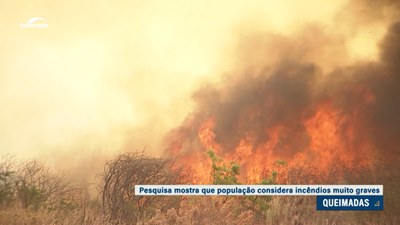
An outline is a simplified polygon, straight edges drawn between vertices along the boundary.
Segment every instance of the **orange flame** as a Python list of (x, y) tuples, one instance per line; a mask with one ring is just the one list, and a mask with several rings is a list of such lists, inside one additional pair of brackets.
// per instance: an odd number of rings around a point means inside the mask
[[(326, 100), (316, 105), (311, 116), (298, 117), (303, 118), (304, 134), (297, 134), (306, 144), (299, 145), (299, 149), (295, 151), (288, 149), (294, 144), (288, 145), (282, 142), (282, 137), (287, 137), (289, 128), (282, 124), (277, 124), (265, 128), (265, 134), (267, 138), (263, 143), (255, 145), (255, 136), (250, 132), (243, 135), (237, 145), (232, 149), (224, 149), (216, 140), (215, 128), (217, 121), (212, 117), (207, 118), (197, 126), (199, 129), (197, 133), (197, 137), (200, 143), (199, 149), (194, 149), (186, 153), (181, 159), (185, 164), (189, 166), (195, 174), (194, 182), (198, 183), (207, 183), (210, 181), (211, 167), (211, 161), (206, 154), (207, 150), (212, 150), (227, 162), (234, 161), (240, 165), (241, 173), (240, 178), (242, 182), (253, 183), (258, 182), (267, 177), (269, 172), (276, 171), (279, 175), (277, 178), (280, 183), (286, 183), (286, 175), (288, 170), (302, 164), (307, 163), (318, 168), (319, 172), (327, 171), (333, 165), (339, 161), (350, 169), (357, 165), (367, 165), (371, 162), (368, 144), (368, 141), (357, 141), (360, 135), (356, 133), (360, 128), (358, 117), (360, 117), (363, 107), (356, 107), (351, 114), (344, 114), (333, 104), (331, 100)], [(360, 87), (354, 90), (362, 94), (365, 104), (374, 104), (374, 95)], [(286, 166), (277, 165), (277, 160), (283, 160), (287, 162)], [(173, 149), (170, 151), (179, 154), (181, 149)], [(286, 154), (291, 151), (293, 154)]]

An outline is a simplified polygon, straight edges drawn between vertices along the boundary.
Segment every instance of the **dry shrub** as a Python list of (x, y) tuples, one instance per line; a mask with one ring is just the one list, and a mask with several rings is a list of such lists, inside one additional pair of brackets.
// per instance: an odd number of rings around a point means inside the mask
[(138, 152), (136, 153), (127, 153), (119, 155), (117, 158), (106, 163), (102, 177), (101, 192), (103, 212), (109, 221), (113, 221), (117, 223), (124, 222), (135, 224), (145, 221), (153, 216), (157, 210), (165, 211), (170, 208), (179, 206), (180, 197), (165, 197), (135, 196), (134, 186), (138, 184), (183, 184), (186, 180), (186, 176), (181, 168), (176, 168), (172, 160), (150, 157), (145, 155), (144, 152)]
[(89, 199), (86, 188), (73, 186), (67, 178), (61, 174), (55, 173), (42, 163), (36, 160), (30, 160), (22, 162), (16, 162), (13, 157), (6, 156), (0, 162), (0, 201), (1, 205), (0, 212), (0, 224), (30, 224), (34, 225), (39, 224), (47, 225), (54, 224), (95, 224), (101, 214), (96, 212), (96, 210), (100, 212), (100, 207), (89, 206)]
[(38, 161), (36, 160), (31, 160), (21, 163), (17, 171), (16, 170), (15, 182), (16, 196), (20, 204), (25, 208), (29, 208), (37, 210), (41, 207), (45, 207), (47, 209), (73, 209), (78, 207), (80, 194), (82, 190), (79, 188), (72, 186), (68, 179), (61, 174), (54, 173), (47, 167)]
[(15, 169), (16, 171), (14, 158), (11, 156), (3, 156), (1, 161), (0, 162), (0, 209), (4, 209), (12, 204), (15, 198)]
[(2, 209), (10, 207), (17, 206), (27, 209), (36, 210), (43, 208), (54, 210), (57, 209), (71, 209), (76, 208), (79, 204), (79, 200), (82, 189), (73, 186), (66, 177), (61, 174), (54, 173), (50, 169), (40, 162), (36, 160), (29, 160), (18, 164), (12, 157), (6, 156), (8, 157), (3, 157), (0, 163), (0, 205)]

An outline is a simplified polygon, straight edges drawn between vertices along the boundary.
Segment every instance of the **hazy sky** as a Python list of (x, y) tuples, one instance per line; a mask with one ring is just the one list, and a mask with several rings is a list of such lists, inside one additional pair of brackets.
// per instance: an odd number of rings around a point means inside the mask
[[(337, 54), (342, 57), (323, 63), (322, 68), (329, 69), (331, 64), (342, 64), (354, 60), (374, 60), (377, 54), (376, 45), (384, 33), (386, 15), (382, 15), (374, 22), (360, 21), (349, 7), (356, 8), (345, 0), (313, 1), (309, 0), (217, 1), (206, 0), (200, 1), (67, 1), (26, 1), (2, 1), (0, 11), (0, 153), (10, 153), (19, 157), (44, 156), (59, 153), (79, 153), (87, 151), (117, 152), (123, 150), (137, 150), (146, 146), (149, 151), (156, 153), (161, 149), (160, 142), (165, 132), (180, 123), (191, 110), (193, 104), (191, 98), (193, 91), (205, 82), (219, 82), (221, 76), (228, 76), (230, 71), (258, 65), (257, 55), (241, 55), (239, 48), (252, 48), (251, 41), (253, 34), (271, 34), (287, 36), (300, 32), (306, 26), (316, 26), (332, 35), (332, 42), (342, 44), (329, 50), (324, 54)], [(48, 29), (21, 29), (19, 25), (36, 16), (44, 17), (49, 25)], [(334, 58), (321, 54), (321, 61)], [(261, 53), (274, 55), (272, 46), (271, 51)]]

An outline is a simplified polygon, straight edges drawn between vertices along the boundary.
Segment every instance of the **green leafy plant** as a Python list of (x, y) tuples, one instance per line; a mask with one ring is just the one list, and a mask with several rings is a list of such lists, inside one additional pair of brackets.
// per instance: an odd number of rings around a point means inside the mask
[[(213, 184), (220, 184), (227, 185), (240, 184), (238, 177), (240, 174), (240, 167), (237, 163), (233, 162), (226, 164), (223, 159), (217, 156), (213, 150), (209, 150), (207, 153), (210, 158), (212, 163), (211, 178)], [(241, 196), (239, 197), (231, 197), (231, 201), (237, 201), (240, 203), (238, 208), (234, 211), (236, 215), (240, 215), (243, 212), (249, 210), (253, 212), (256, 219), (264, 220), (267, 214), (268, 209), (270, 208), (272, 197), (268, 196)], [(259, 184), (266, 185), (270, 185), (277, 184), (278, 172), (273, 170), (268, 178), (263, 178)], [(279, 167), (285, 166), (288, 164), (282, 160), (277, 160), (276, 165)], [(227, 196), (224, 202), (228, 200)]]
[(231, 162), (229, 166), (226, 165), (223, 160), (216, 155), (214, 151), (210, 150), (209, 149), (208, 154), (212, 161), (212, 169), (211, 176), (213, 184), (239, 184), (237, 176), (240, 174), (240, 169), (239, 165), (234, 162)]

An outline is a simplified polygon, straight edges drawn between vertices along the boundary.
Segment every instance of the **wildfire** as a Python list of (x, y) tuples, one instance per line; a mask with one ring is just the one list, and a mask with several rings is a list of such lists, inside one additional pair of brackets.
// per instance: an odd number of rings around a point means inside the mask
[[(196, 92), (197, 107), (191, 115), (181, 126), (169, 133), (166, 155), (178, 155), (181, 162), (192, 169), (197, 182), (210, 183), (211, 161), (206, 152), (212, 150), (228, 164), (233, 161), (240, 165), (240, 182), (256, 183), (276, 172), (278, 183), (293, 182), (289, 176), (289, 172), (303, 167), (316, 168), (307, 170), (311, 177), (317, 177), (335, 170), (339, 175), (345, 171), (355, 171), (361, 168), (371, 169), (381, 161), (396, 159), (400, 143), (398, 137), (400, 130), (398, 116), (400, 111), (399, 104), (399, 90), (398, 62), (382, 58), (382, 62), (359, 63), (352, 67), (340, 68), (336, 71), (321, 77), (320, 71), (311, 65), (283, 59), (281, 64), (276, 65), (258, 75), (238, 74), (221, 86), (209, 86)], [(398, 46), (391, 48), (393, 40), (398, 40), (398, 24), (389, 29), (387, 38), (383, 40), (382, 56), (393, 56), (397, 54)]]
[[(211, 166), (210, 160), (206, 155), (207, 150), (212, 150), (227, 162), (235, 162), (241, 165), (241, 180), (251, 183), (259, 182), (268, 175), (269, 172), (274, 171), (279, 174), (278, 178), (280, 182), (287, 182), (285, 177), (288, 170), (301, 164), (307, 163), (319, 169), (319, 173), (327, 170), (334, 164), (338, 163), (338, 160), (348, 168), (362, 164), (367, 165), (370, 161), (364, 150), (366, 148), (362, 146), (355, 146), (356, 140), (357, 113), (351, 116), (347, 115), (341, 115), (339, 110), (335, 109), (334, 104), (330, 101), (325, 101), (320, 103), (316, 106), (312, 115), (302, 121), (304, 128), (302, 134), (293, 134), (296, 136), (302, 136), (291, 139), (286, 136), (293, 135), (289, 127), (279, 124), (264, 129), (265, 141), (261, 143), (256, 144), (256, 138), (252, 132), (245, 133), (236, 146), (232, 149), (224, 149), (222, 145), (217, 142), (215, 128), (217, 121), (212, 117), (207, 118), (201, 123), (198, 126), (197, 138), (199, 141), (198, 149), (186, 153), (180, 160), (190, 167), (195, 174), (195, 181), (201, 183), (206, 183), (210, 180)], [(292, 156), (285, 153), (294, 151), (287, 148), (297, 145), (295, 143), (283, 143), (283, 140), (290, 140), (294, 142), (299, 142), (299, 147)], [(369, 103), (373, 102), (373, 94), (368, 92), (365, 96), (365, 101)], [(287, 162), (287, 166), (280, 166), (275, 163), (279, 160), (283, 160), (283, 162)], [(172, 148), (174, 153), (182, 153), (182, 149)]]

